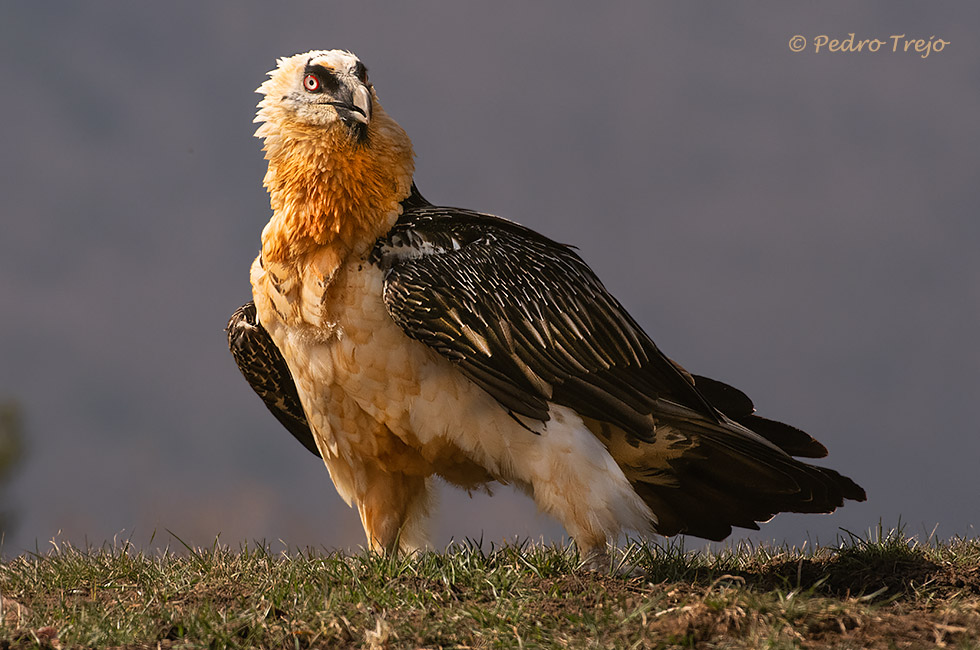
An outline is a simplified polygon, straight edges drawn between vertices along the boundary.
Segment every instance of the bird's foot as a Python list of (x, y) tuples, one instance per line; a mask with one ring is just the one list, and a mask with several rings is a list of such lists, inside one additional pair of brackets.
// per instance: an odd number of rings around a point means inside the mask
[(604, 549), (594, 549), (586, 553), (580, 565), (581, 569), (606, 575), (628, 578), (638, 578), (646, 576), (646, 572), (641, 568), (623, 561), (615, 561), (611, 555)]

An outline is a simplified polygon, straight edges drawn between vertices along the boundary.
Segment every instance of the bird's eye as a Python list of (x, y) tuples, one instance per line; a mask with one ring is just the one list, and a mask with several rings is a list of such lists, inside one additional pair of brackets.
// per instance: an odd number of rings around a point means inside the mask
[(321, 88), (321, 83), (319, 79), (316, 75), (312, 74), (307, 74), (304, 78), (303, 84), (306, 90), (310, 92), (319, 92)]

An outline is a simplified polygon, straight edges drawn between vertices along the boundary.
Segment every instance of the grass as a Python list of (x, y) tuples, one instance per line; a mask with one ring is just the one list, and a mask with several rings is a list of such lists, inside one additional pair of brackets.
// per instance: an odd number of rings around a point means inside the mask
[(784, 547), (741, 547), (717, 552), (687, 551), (679, 544), (634, 543), (623, 549), (621, 561), (644, 570), (644, 578), (599, 575), (578, 570), (574, 549), (526, 544), (484, 549), (477, 543), (455, 544), (444, 552), (388, 559), (371, 553), (273, 552), (268, 545), (246, 545), (234, 550), (217, 543), (209, 548), (143, 552), (126, 544), (83, 549), (59, 544), (48, 552), (23, 555), (0, 565), (3, 605), (0, 647), (295, 648), (320, 647), (409, 648), (526, 648), (549, 647), (643, 648), (692, 647), (757, 648), (886, 648), (927, 647), (980, 648), (980, 540), (919, 543), (895, 532), (877, 530), (864, 537), (848, 535), (834, 547), (807, 551)]

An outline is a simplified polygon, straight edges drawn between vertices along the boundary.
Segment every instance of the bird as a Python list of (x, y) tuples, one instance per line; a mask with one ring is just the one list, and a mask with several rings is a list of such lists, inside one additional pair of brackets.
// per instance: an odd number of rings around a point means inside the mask
[(467, 209), (437, 206), (424, 198), (414, 182), (415, 154), (407, 133), (384, 111), (364, 63), (346, 50), (316, 50), (279, 59), (257, 91), (261, 95), (255, 120), (268, 167), (264, 180), (272, 212), (250, 272), (253, 300), (236, 311), (226, 327), (233, 356), (246, 380), (287, 430), (324, 462), (338, 494), (359, 513), (368, 548), (381, 553), (410, 552), (428, 547), (425, 526), (437, 478), (470, 492), (500, 483), (516, 486), (565, 527), (586, 567), (601, 570), (621, 532), (668, 536), (682, 534), (722, 541), (737, 527), (754, 530), (780, 512), (831, 513), (847, 500), (865, 501), (865, 489), (837, 471), (800, 460), (825, 457), (827, 448), (803, 430), (757, 415), (752, 400), (734, 386), (689, 372), (664, 354), (573, 248), (507, 219)]

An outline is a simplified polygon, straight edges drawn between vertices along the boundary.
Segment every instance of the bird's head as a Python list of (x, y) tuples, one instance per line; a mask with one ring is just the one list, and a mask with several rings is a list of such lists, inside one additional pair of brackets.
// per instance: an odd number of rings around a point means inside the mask
[[(289, 214), (290, 234), (300, 228), (321, 244), (327, 231), (341, 232), (371, 214), (388, 215), (410, 192), (414, 167), (412, 145), (406, 133), (381, 107), (365, 66), (354, 54), (341, 50), (317, 50), (280, 59), (276, 68), (257, 90), (262, 96), (255, 121), (261, 123), (255, 135), (263, 139), (269, 170), (265, 182), (270, 194), (274, 211)], [(372, 231), (391, 225), (378, 224)]]
[(258, 134), (264, 138), (262, 131), (279, 130), (309, 132), (321, 137), (328, 133), (362, 143), (369, 137), (376, 100), (372, 84), (368, 80), (366, 66), (352, 53), (340, 50), (313, 51), (280, 59), (277, 68), (269, 73), (270, 78), (256, 91), (264, 95), (255, 121), (265, 123)]

